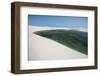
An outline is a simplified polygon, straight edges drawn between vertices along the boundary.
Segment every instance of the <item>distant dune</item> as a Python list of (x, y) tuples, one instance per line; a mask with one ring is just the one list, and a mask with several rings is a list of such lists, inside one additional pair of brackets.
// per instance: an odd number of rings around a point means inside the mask
[[(45, 27), (45, 28), (33, 26), (29, 26), (29, 54), (28, 52), (29, 56), (28, 55), (29, 58), (27, 59), (32, 60), (50, 60), (63, 59), (61, 60), (66, 59), (74, 59), (87, 58), (87, 55), (81, 53), (75, 50), (61, 44), (53, 40), (49, 39), (45, 37), (40, 36), (35, 34), (34, 32), (38, 31), (47, 30), (54, 29), (58, 29), (56, 28)], [(70, 30), (70, 28), (66, 28), (66, 30)]]
[[(37, 26), (29, 25), (30, 30), (32, 30), (32, 32), (40, 31), (45, 30), (52, 30), (59, 29), (72, 30), (76, 30), (86, 32), (89, 30), (82, 28), (69, 28), (65, 27), (67, 28), (63, 27), (49, 27), (45, 26), (43, 27)], [(34, 30), (33, 31), (33, 29), (34, 29)]]

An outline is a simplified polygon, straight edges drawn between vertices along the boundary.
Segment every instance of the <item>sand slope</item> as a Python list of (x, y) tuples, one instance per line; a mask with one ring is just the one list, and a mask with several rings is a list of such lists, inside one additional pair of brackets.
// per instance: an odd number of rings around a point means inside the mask
[[(49, 60), (64, 59), (71, 59), (82, 58), (86, 58), (87, 56), (86, 55), (72, 49), (61, 44), (57, 42), (41, 36), (37, 35), (33, 33), (33, 28), (31, 27), (29, 27), (29, 60)], [(35, 33), (35, 30), (34, 31)]]

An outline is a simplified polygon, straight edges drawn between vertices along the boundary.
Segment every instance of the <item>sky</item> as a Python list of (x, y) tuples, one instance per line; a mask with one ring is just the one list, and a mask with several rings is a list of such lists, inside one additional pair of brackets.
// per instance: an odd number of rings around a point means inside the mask
[(42, 26), (55, 27), (77, 27), (81, 28), (79, 27), (83, 28), (87, 28), (88, 26), (88, 17), (81, 17), (77, 16), (79, 17), (75, 16), (58, 16), (44, 15), (28, 15), (28, 25), (35, 26)]

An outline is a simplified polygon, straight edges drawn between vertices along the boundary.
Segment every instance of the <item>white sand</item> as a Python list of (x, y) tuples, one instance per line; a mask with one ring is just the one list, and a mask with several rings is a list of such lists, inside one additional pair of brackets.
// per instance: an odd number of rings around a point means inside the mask
[(46, 28), (48, 29), (42, 28), (37, 27), (39, 28), (35, 28), (31, 26), (29, 28), (29, 60), (49, 60), (64, 59), (74, 59), (83, 58), (87, 58), (87, 55), (81, 53), (77, 51), (63, 45), (57, 42), (41, 36), (34, 34), (33, 32), (41, 30), (47, 30), (52, 28)]

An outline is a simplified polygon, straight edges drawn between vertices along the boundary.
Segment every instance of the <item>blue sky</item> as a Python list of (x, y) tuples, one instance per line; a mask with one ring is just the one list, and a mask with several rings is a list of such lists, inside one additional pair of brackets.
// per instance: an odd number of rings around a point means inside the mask
[(88, 26), (88, 17), (81, 17), (77, 16), (79, 17), (75, 16), (58, 16), (44, 15), (28, 15), (28, 25), (39, 26), (43, 26), (56, 27), (77, 27), (81, 28), (79, 27), (83, 28), (87, 28)]

